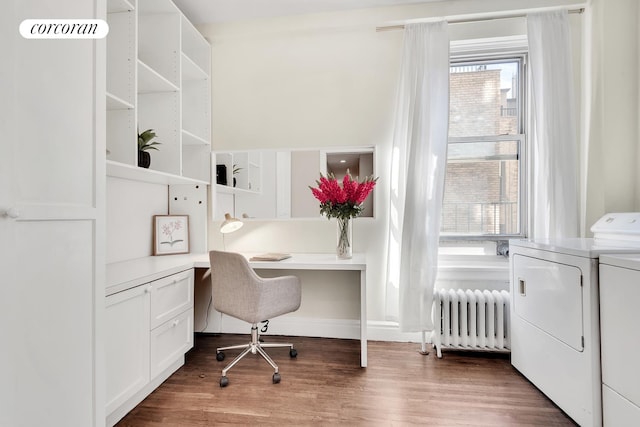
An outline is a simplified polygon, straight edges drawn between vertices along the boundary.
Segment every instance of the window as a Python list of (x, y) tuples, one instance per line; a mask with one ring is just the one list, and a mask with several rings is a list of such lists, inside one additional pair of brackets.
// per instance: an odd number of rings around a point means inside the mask
[(441, 235), (444, 239), (481, 240), (499, 240), (524, 234), (523, 158), (524, 148), (523, 91), (524, 55), (513, 57), (452, 62), (450, 69), (450, 103), (448, 155), (442, 215)]

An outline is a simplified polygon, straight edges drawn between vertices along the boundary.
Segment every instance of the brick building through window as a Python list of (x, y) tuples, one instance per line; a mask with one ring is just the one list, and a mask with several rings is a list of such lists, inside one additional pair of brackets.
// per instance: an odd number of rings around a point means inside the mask
[(450, 106), (448, 158), (443, 206), (441, 233), (446, 236), (490, 236), (519, 234), (521, 226), (519, 219), (520, 176), (519, 153), (522, 138), (518, 89), (519, 62), (514, 60), (490, 63), (478, 63), (452, 66), (450, 74)]

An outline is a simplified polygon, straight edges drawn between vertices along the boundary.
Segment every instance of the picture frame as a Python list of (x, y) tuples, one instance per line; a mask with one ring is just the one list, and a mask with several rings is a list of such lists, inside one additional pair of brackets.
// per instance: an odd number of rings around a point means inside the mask
[(189, 253), (189, 215), (153, 215), (153, 255), (160, 255), (183, 254)]

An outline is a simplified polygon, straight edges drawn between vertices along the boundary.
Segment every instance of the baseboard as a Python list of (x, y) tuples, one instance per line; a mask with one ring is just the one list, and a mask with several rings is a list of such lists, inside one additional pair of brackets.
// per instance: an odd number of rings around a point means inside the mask
[[(270, 320), (267, 334), (274, 335), (304, 336), (349, 339), (360, 339), (360, 320), (344, 319), (329, 319), (293, 317), (289, 316)], [(421, 342), (421, 333), (409, 333), (401, 332), (396, 322), (370, 321), (367, 325), (367, 339), (377, 341), (412, 342)], [(215, 331), (210, 328), (202, 332), (248, 334), (250, 326), (246, 322), (227, 316), (222, 315)]]
[[(419, 332), (401, 332), (397, 322), (383, 321), (369, 321), (367, 329), (368, 333), (368, 340), (379, 341), (404, 342), (413, 342), (420, 343), (423, 335)], [(431, 336), (430, 332), (426, 334), (427, 339)]]
[(159, 374), (134, 395), (106, 416), (106, 427), (112, 427), (141, 402), (177, 370), (184, 365), (184, 354)]

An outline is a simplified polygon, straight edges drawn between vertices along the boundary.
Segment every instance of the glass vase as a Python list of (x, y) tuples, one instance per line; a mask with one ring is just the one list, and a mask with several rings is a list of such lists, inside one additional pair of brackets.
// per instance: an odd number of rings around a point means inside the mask
[(342, 219), (337, 217), (337, 247), (336, 245), (337, 257), (340, 259), (352, 259), (352, 219), (350, 218)]

